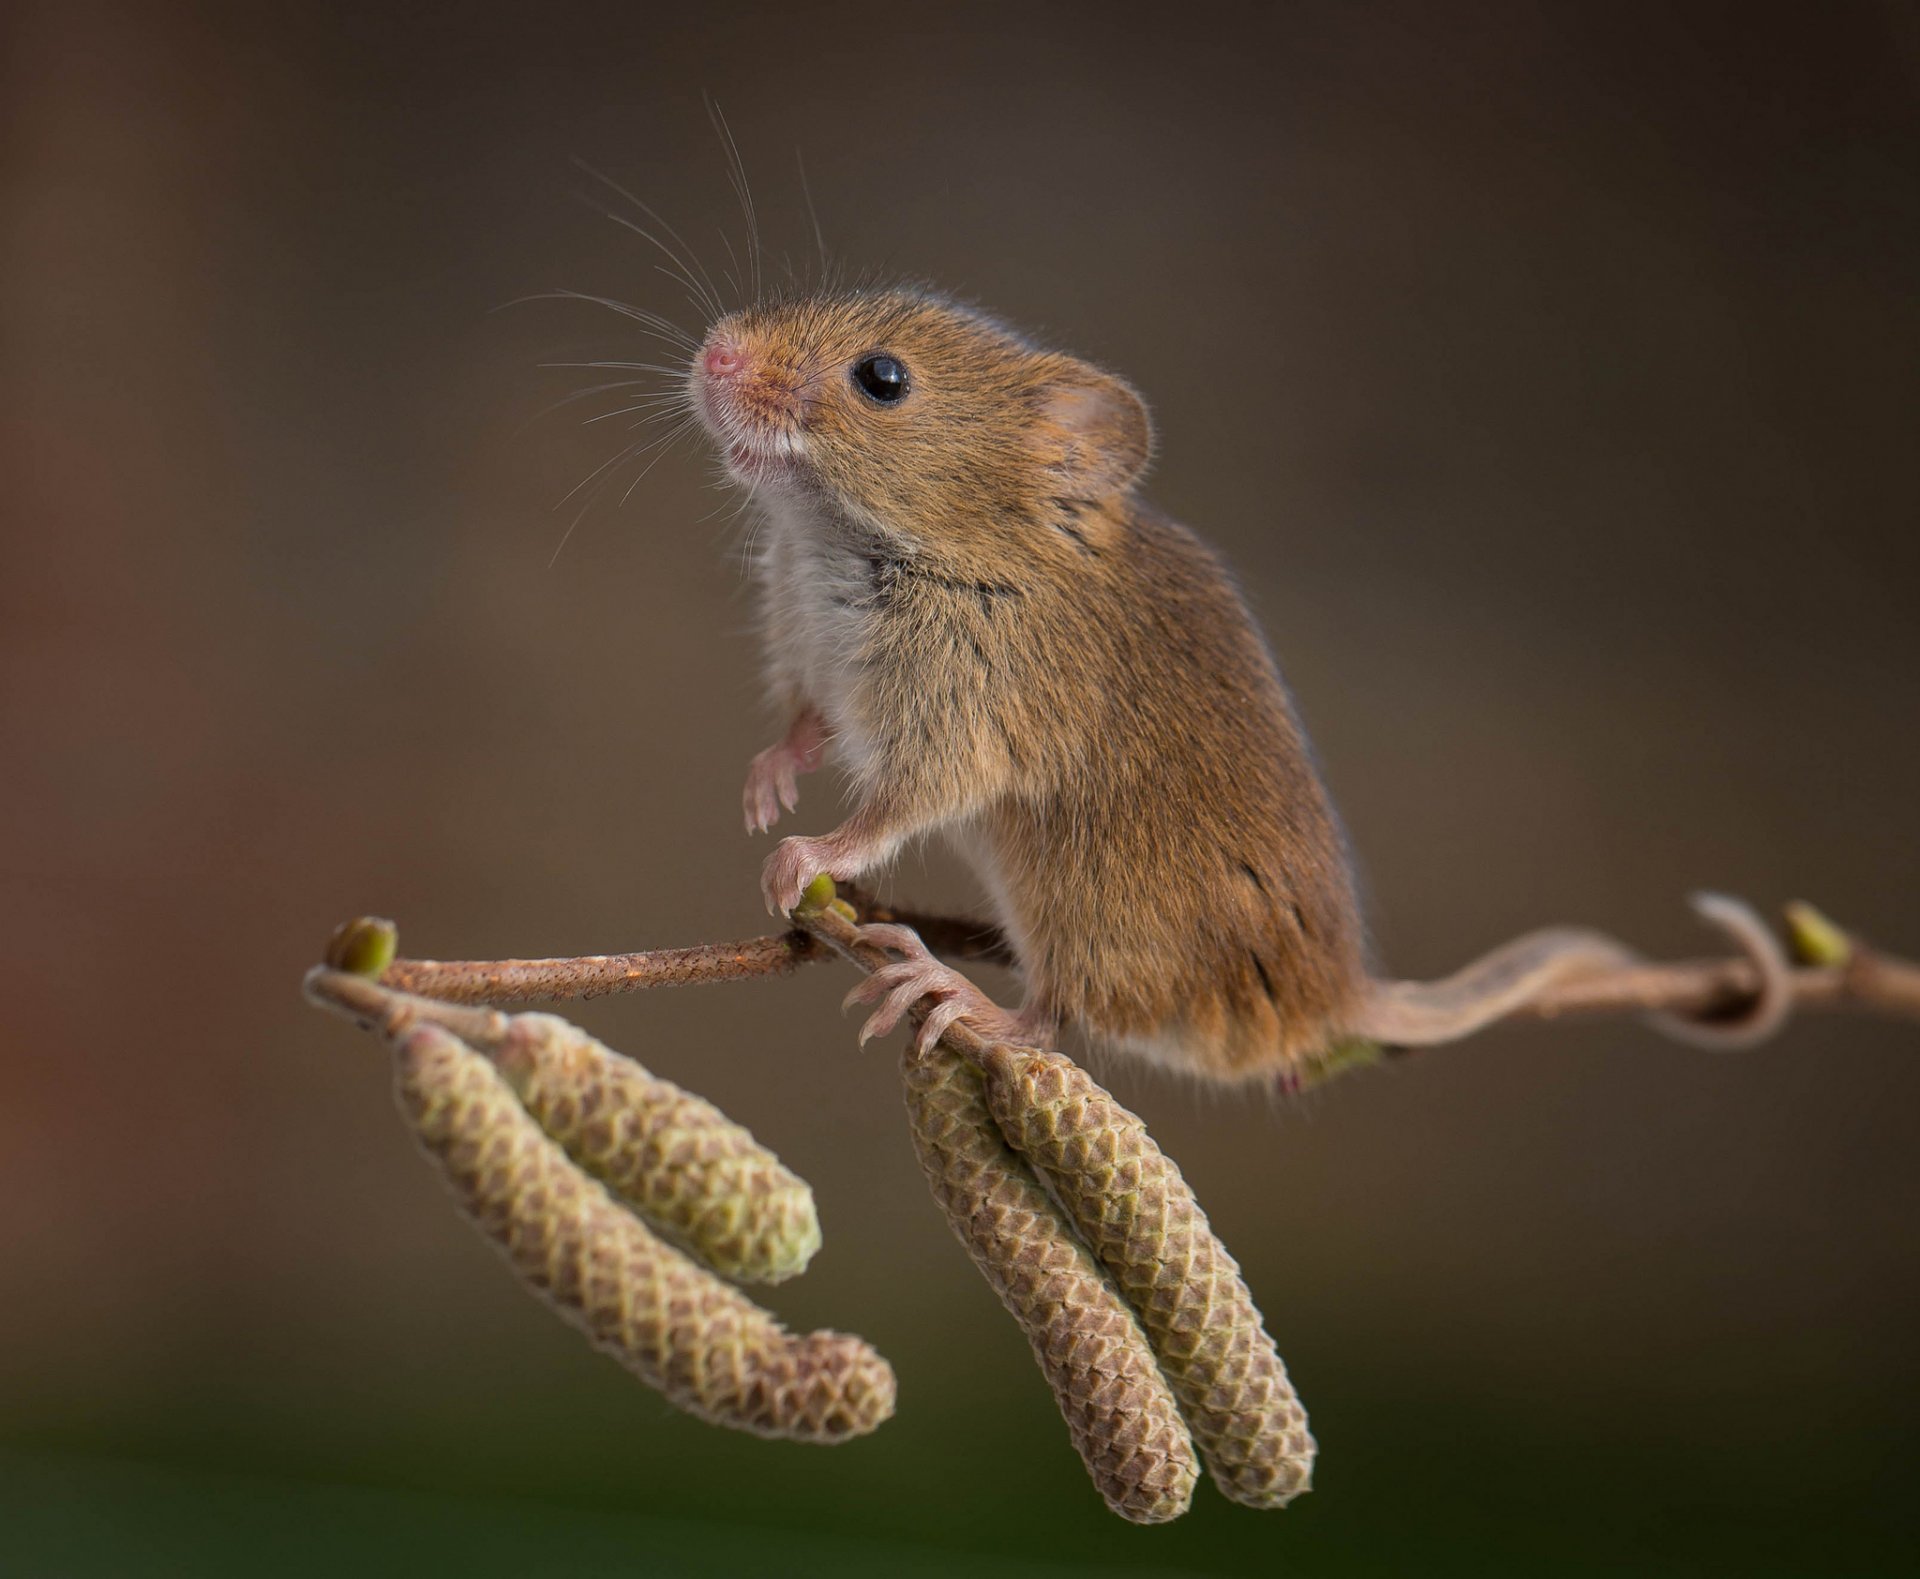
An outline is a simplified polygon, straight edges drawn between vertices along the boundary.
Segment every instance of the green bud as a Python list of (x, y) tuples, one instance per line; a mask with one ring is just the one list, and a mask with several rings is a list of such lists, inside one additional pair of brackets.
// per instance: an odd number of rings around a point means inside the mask
[(1784, 912), (1791, 952), (1799, 962), (1813, 966), (1844, 966), (1852, 956), (1853, 944), (1845, 932), (1812, 905), (1801, 900), (1786, 905)]
[(360, 976), (377, 977), (393, 962), (397, 952), (397, 925), (389, 919), (364, 916), (345, 922), (333, 932), (324, 955), (325, 963), (331, 968)]
[(836, 896), (836, 887), (832, 878), (826, 873), (820, 873), (808, 884), (795, 908), (795, 913), (816, 911), (833, 903)]

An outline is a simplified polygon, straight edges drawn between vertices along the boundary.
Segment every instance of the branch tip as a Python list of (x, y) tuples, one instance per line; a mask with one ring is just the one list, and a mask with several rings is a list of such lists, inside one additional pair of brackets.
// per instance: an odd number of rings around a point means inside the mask
[(322, 957), (326, 965), (336, 970), (367, 977), (378, 977), (393, 961), (397, 952), (397, 924), (389, 919), (363, 915), (343, 923), (332, 934)]

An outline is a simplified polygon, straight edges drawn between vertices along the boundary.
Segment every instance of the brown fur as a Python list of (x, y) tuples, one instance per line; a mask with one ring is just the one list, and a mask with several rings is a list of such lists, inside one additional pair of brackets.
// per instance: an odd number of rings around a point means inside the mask
[[(745, 799), (750, 827), (769, 826), (828, 740), (851, 772), (861, 807), (827, 836), (783, 840), (762, 877), (775, 906), (790, 905), (815, 873), (854, 878), (927, 831), (951, 836), (984, 879), (1027, 981), (1030, 1000), (1018, 1018), (954, 998), (955, 1012), (1001, 1015), (1004, 1036), (1047, 1035), (1064, 1024), (1177, 1069), (1223, 1081), (1285, 1075), (1347, 1034), (1421, 1046), (1464, 1036), (1559, 980), (1634, 957), (1612, 938), (1565, 928), (1526, 935), (1440, 983), (1369, 979), (1345, 845), (1276, 669), (1226, 570), (1205, 546), (1138, 497), (1153, 438), (1145, 406), (1125, 382), (1078, 359), (1036, 348), (985, 316), (921, 292), (819, 292), (754, 308), (714, 325), (690, 378), (705, 421), (764, 508), (758, 567), (772, 687), (793, 720), (786, 740), (755, 759)], [(1739, 945), (1763, 983), (1751, 1006), (1731, 1018), (1654, 1022), (1689, 1042), (1744, 1047), (1772, 1032), (1791, 999), (1788, 965), (1764, 924), (1730, 900), (1701, 895), (1696, 907)], [(896, 405), (860, 393), (851, 370), (877, 351), (906, 363), (911, 389)], [(738, 353), (729, 372), (708, 369), (708, 347)], [(904, 992), (953, 990), (909, 971)]]
[[(1343, 840), (1276, 669), (1225, 568), (1200, 541), (1144, 504), (1136, 490), (1153, 442), (1145, 407), (1124, 382), (1077, 359), (1035, 348), (987, 318), (925, 294), (898, 291), (807, 296), (724, 319), (709, 335), (741, 350), (748, 370), (725, 391), (711, 390), (698, 361), (693, 380), (717, 436), (757, 451), (798, 443), (797, 458), (734, 461), (768, 505), (765, 620), (775, 692), (791, 710), (818, 709), (849, 763), (862, 807), (819, 866), (849, 877), (925, 831), (949, 832), (981, 872), (1016, 948), (1037, 1019), (1066, 1024), (1174, 1067), (1225, 1080), (1285, 1072), (1348, 1024), (1366, 988), (1360, 924)], [(906, 363), (912, 387), (897, 405), (878, 405), (853, 386), (848, 368), (878, 350)]]

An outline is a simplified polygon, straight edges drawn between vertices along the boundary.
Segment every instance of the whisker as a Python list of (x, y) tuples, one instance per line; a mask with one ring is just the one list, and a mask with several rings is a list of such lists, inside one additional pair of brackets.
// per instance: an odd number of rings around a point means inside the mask
[(659, 249), (671, 262), (666, 265), (655, 265), (687, 293), (690, 301), (704, 317), (707, 311), (705, 304), (699, 300), (701, 285), (672, 252), (653, 234), (627, 218), (606, 208), (586, 193), (574, 192), (575, 198), (606, 219), (627, 229)]
[(553, 402), (526, 420), (515, 432), (522, 433), (555, 412), (575, 402), (617, 389), (632, 387), (647, 381), (638, 379), (609, 382), (575, 391)]
[(745, 216), (753, 282), (753, 299), (756, 304), (762, 299), (761, 276), (761, 245), (757, 216), (744, 166), (736, 141), (716, 99), (710, 95), (705, 95), (709, 115), (721, 137), (729, 159), (729, 175)]
[[(741, 534), (740, 572), (743, 577), (751, 573), (761, 527), (764, 517), (757, 513), (750, 517), (746, 531)], [(729, 515), (723, 525), (729, 527), (739, 518), (749, 501), (744, 496)]]
[(648, 310), (592, 293), (562, 288), (548, 291), (532, 293), (501, 304), (502, 308), (520, 305), (528, 302), (553, 300), (576, 301), (602, 306), (640, 324), (652, 337), (689, 351), (697, 349), (697, 342), (678, 324)]
[(678, 410), (691, 414), (691, 404), (682, 398), (662, 396), (632, 404), (616, 410), (599, 414), (585, 420), (582, 425), (588, 426), (640, 411), (651, 411), (655, 413), (648, 421), (657, 421), (672, 411)]
[(732, 247), (730, 240), (723, 230), (717, 233), (729, 257), (731, 269), (723, 270), (723, 275), (733, 287), (735, 293), (745, 304), (746, 296), (741, 280), (745, 271), (740, 268), (739, 260)]
[[(581, 521), (588, 512), (604, 486), (604, 482), (590, 491), (560, 537), (548, 562), (547, 569), (552, 569)], [(630, 447), (617, 453), (610, 462), (603, 462), (596, 472), (604, 470), (613, 461), (624, 461), (639, 453), (638, 448)]]
[(684, 377), (688, 370), (684, 365), (678, 366), (641, 362), (605, 359), (581, 361), (549, 361), (536, 364), (543, 369), (594, 369), (627, 370), (654, 372), (674, 377)]
[[(723, 316), (718, 292), (698, 254), (664, 217), (626, 188), (601, 171), (576, 157), (575, 165), (616, 192), (662, 230), (673, 241), (699, 274), (706, 287), (704, 311), (711, 309), (713, 316)], [(663, 251), (667, 251), (663, 243), (639, 227), (629, 225), (638, 233), (650, 240)], [(685, 264), (671, 251), (666, 254), (685, 270)]]
[(829, 270), (828, 251), (810, 187), (801, 147), (795, 146), (795, 158), (804, 201), (815, 237), (820, 263), (820, 286), (825, 287)]
[(632, 455), (637, 452), (634, 446), (618, 451), (592, 470), (549, 508), (557, 511), (610, 467)]
[(655, 270), (673, 281), (691, 306), (706, 320), (725, 315), (724, 305), (712, 306), (700, 295), (696, 295), (681, 277), (662, 265), (655, 265)]
[(669, 432), (660, 443), (664, 445), (650, 462), (637, 473), (622, 496), (620, 503), (624, 506), (637, 486), (692, 426), (692, 417), (685, 419)]
[[(643, 443), (625, 447), (598, 467), (558, 503), (563, 504), (596, 476), (607, 474), (587, 495), (558, 542), (548, 564), (551, 569), (580, 523), (615, 475), (608, 469), (637, 458), (665, 445), (669, 445), (687, 429), (691, 419), (687, 419), (668, 434)], [(638, 476), (644, 477), (660, 457), (656, 456)], [(631, 495), (632, 484), (621, 502)]]

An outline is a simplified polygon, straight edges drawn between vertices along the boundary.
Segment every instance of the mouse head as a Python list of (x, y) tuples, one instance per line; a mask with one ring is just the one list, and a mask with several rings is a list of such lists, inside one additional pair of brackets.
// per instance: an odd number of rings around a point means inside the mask
[(1043, 538), (1060, 530), (1062, 515), (1076, 517), (1131, 491), (1146, 467), (1152, 447), (1151, 421), (1138, 395), (1118, 378), (1076, 358), (1037, 349), (989, 318), (931, 295), (890, 289), (813, 295), (751, 308), (716, 322), (695, 357), (690, 375), (695, 405), (735, 479), (760, 491), (820, 500), (873, 529), (928, 548), (1007, 546), (1009, 532)]

